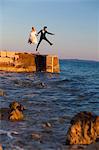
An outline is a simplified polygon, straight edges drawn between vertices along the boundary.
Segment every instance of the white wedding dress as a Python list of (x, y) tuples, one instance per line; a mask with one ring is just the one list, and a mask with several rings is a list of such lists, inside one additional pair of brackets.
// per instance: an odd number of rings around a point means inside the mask
[(36, 31), (31, 31), (29, 39), (30, 40), (32, 44), (37, 44), (38, 42), (37, 43), (37, 38), (36, 33), (37, 35)]

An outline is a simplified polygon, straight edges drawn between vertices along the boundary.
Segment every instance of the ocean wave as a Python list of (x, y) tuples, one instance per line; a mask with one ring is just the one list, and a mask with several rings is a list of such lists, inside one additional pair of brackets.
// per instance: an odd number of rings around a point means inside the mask
[(0, 135), (5, 134), (11, 139), (13, 139), (12, 133), (13, 134), (15, 135), (19, 133), (15, 131), (8, 131), (0, 129)]

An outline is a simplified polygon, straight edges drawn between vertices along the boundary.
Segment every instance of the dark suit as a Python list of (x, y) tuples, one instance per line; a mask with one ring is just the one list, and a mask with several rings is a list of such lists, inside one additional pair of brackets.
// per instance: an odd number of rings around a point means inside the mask
[(46, 33), (51, 35), (55, 35), (54, 34), (49, 32), (45, 30), (40, 30), (38, 33), (38, 34), (41, 33), (40, 38), (40, 39), (36, 48), (36, 52), (42, 40), (46, 40), (51, 46), (52, 44), (46, 37)]

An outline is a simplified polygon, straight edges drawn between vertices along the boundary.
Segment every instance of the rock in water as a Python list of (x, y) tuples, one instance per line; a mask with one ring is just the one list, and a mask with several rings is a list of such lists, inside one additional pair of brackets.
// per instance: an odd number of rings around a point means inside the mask
[(99, 116), (97, 116), (94, 114), (90, 112), (88, 112), (84, 111), (86, 112), (81, 112), (74, 116), (71, 121), (71, 125), (67, 133), (66, 142), (66, 144), (90, 144), (94, 142), (94, 140), (95, 142), (98, 137), (99, 139)]
[(24, 119), (24, 115), (23, 115), (22, 111), (20, 111), (17, 109), (14, 110), (10, 112), (12, 113), (10, 113), (8, 118), (10, 118), (8, 119), (12, 121), (16, 121), (23, 120)]
[(1, 89), (0, 90), (0, 96), (5, 96), (5, 92)]
[(12, 121), (19, 121), (24, 119), (24, 117), (23, 112), (24, 108), (19, 102), (16, 101), (12, 102), (9, 106), (9, 108), (0, 108), (0, 120), (8, 120), (8, 119)]
[(1, 143), (0, 146), (0, 150), (3, 150), (2, 147)]
[(12, 112), (12, 110), (14, 110), (18, 109), (19, 111), (23, 111), (24, 109), (24, 108), (19, 102), (15, 101), (13, 101), (9, 106)]
[(51, 123), (47, 122), (42, 125), (44, 128), (51, 128), (52, 127)]
[(10, 119), (8, 120), (14, 121), (23, 120), (24, 118), (23, 112), (21, 112), (25, 109), (24, 108), (19, 102), (15, 101), (11, 103), (9, 107), (10, 107), (11, 111), (9, 114), (8, 118)]
[(36, 140), (40, 140), (42, 136), (38, 133), (32, 133), (32, 139)]

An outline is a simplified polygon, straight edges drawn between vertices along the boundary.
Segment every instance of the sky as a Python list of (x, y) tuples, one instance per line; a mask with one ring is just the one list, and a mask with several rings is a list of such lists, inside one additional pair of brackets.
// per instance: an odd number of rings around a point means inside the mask
[[(36, 28), (37, 32), (43, 28), (43, 26), (47, 26), (48, 27), (48, 31), (53, 33), (56, 35), (47, 35), (47, 37), (53, 44), (53, 46), (50, 46), (46, 41), (42, 41), (41, 45), (39, 47), (38, 51), (42, 54), (54, 54), (59, 56), (59, 58), (64, 59), (76, 59), (95, 60), (99, 60), (99, 1), (97, 0), (0, 0), (0, 50), (22, 51), (35, 53), (36, 45), (30, 45), (28, 44), (28, 40), (32, 25)], [(39, 36), (38, 36), (38, 42), (39, 40)]]

